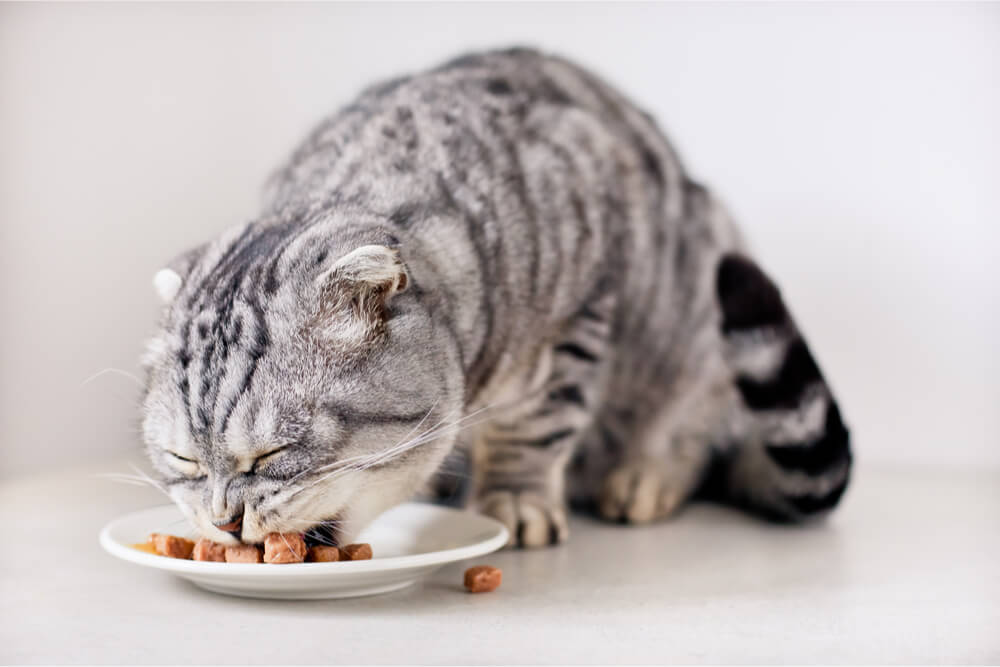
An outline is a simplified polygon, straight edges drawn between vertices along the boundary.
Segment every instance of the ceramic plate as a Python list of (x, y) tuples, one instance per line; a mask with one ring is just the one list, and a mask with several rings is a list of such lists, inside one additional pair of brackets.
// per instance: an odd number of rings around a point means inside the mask
[(152, 532), (184, 535), (187, 523), (179, 509), (171, 505), (131, 513), (109, 523), (100, 533), (100, 543), (110, 554), (135, 564), (166, 571), (190, 581), (202, 588), (219, 593), (247, 597), (286, 599), (312, 599), (354, 597), (394, 591), (413, 584), (445, 564), (485, 555), (502, 547), (508, 539), (507, 529), (495, 520), (473, 513), (421, 503), (407, 503), (388, 510), (362, 532), (357, 541), (371, 543), (375, 558), (366, 561), (272, 565), (189, 561), (159, 556), (139, 551), (129, 545), (146, 541)]

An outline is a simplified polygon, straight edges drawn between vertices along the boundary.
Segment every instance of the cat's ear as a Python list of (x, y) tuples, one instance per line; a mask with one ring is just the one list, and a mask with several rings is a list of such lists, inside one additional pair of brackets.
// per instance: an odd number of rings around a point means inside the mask
[(372, 337), (380, 332), (386, 318), (386, 309), (390, 299), (407, 288), (410, 281), (407, 271), (396, 249), (380, 245), (366, 245), (352, 251), (338, 260), (316, 279), (320, 292), (320, 314), (329, 337), (355, 339)]

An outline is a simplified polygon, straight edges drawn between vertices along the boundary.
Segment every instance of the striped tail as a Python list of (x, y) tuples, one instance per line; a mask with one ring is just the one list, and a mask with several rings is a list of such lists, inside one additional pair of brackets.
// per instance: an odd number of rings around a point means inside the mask
[(827, 512), (838, 504), (848, 485), (852, 462), (849, 433), (827, 383), (785, 306), (777, 287), (751, 259), (732, 253), (721, 258), (717, 274), (717, 294), (722, 314), (722, 329), (728, 358), (742, 402), (734, 421), (735, 441), (714, 468), (709, 487), (729, 500), (774, 520), (799, 522)]

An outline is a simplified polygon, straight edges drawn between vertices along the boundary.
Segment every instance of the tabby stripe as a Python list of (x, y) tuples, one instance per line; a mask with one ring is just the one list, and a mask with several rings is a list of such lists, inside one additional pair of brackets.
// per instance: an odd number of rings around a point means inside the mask
[(411, 424), (422, 420), (430, 413), (430, 408), (419, 410), (413, 413), (389, 414), (382, 412), (371, 412), (355, 409), (349, 406), (338, 404), (328, 404), (323, 407), (330, 415), (349, 425), (362, 425)]
[(787, 470), (795, 470), (814, 476), (824, 472), (843, 462), (850, 462), (849, 432), (842, 420), (836, 403), (831, 402), (827, 410), (824, 431), (821, 437), (814, 442), (789, 445), (778, 445), (770, 444), (766, 446), (767, 453), (778, 465)]
[(548, 400), (553, 401), (570, 403), (579, 405), (585, 407), (585, 400), (583, 394), (578, 385), (566, 385), (555, 390), (549, 393)]
[(823, 380), (820, 371), (802, 338), (798, 338), (789, 345), (783, 364), (776, 377), (762, 382), (746, 377), (739, 378), (736, 383), (745, 403), (753, 410), (766, 410), (798, 407), (801, 396), (808, 386)]
[(525, 445), (538, 448), (546, 448), (557, 442), (570, 436), (575, 433), (575, 429), (567, 428), (555, 431), (546, 436), (536, 439), (496, 439), (491, 441), (499, 444), (510, 445)]
[(267, 328), (263, 309), (257, 300), (253, 300), (249, 304), (253, 312), (256, 325), (249, 350), (250, 360), (241, 382), (239, 389), (234, 392), (227, 405), (222, 417), (219, 432), (224, 434), (232, 413), (240, 398), (249, 390), (254, 376), (259, 366), (259, 362), (269, 347), (271, 342), (269, 332)]
[(722, 329), (725, 334), (735, 330), (787, 324), (788, 314), (777, 288), (753, 261), (738, 254), (728, 254), (722, 258), (717, 269), (716, 282), (716, 289), (723, 315)]
[[(541, 267), (541, 234), (539, 230), (538, 214), (535, 202), (531, 198), (528, 189), (521, 171), (522, 167), (519, 154), (512, 144), (511, 150), (514, 151), (514, 163), (513, 168), (518, 170), (507, 178), (514, 183), (517, 196), (526, 214), (526, 220), (529, 224), (530, 236), (527, 240), (529, 247), (530, 257), (529, 274), (530, 278), (528, 288), (530, 294), (533, 298), (538, 295)], [(498, 244), (502, 247), (503, 243), (501, 240)]]
[(188, 376), (188, 369), (191, 358), (189, 347), (190, 342), (189, 340), (191, 325), (191, 320), (189, 319), (184, 322), (180, 335), (183, 344), (178, 354), (178, 356), (181, 366), (181, 376), (178, 382), (178, 387), (182, 395), (184, 411), (189, 433), (192, 429), (191, 409), (190, 396), (190, 388)]
[(215, 287), (220, 280), (220, 276), (229, 268), (230, 260), (233, 254), (236, 253), (238, 247), (252, 234), (254, 225), (248, 224), (237, 239), (234, 240), (216, 263), (213, 269), (202, 280), (196, 289), (192, 290), (189, 295), (187, 305), (190, 308), (195, 304), (199, 297), (206, 293), (210, 293)]
[(569, 342), (557, 345), (553, 350), (557, 353), (562, 353), (567, 354), (581, 360), (591, 362), (596, 362), (600, 359), (595, 354), (587, 350), (575, 343)]
[(599, 422), (598, 425), (604, 450), (609, 453), (616, 454), (624, 450), (622, 442), (619, 438), (606, 424)]
[[(478, 312), (483, 322), (483, 336), (471, 362), (465, 365), (465, 369), (469, 374), (466, 393), (468, 397), (474, 395), (487, 375), (486, 356), (492, 337), (494, 322), (495, 299), (497, 290), (490, 287), (498, 283), (494, 265), (487, 260), (485, 241), (481, 233), (482, 222), (465, 206), (454, 197), (444, 175), (438, 171), (436, 175), (436, 183), (443, 201), (460, 215), (465, 225), (466, 235), (478, 259), (480, 289), (479, 293)], [(455, 301), (449, 290), (449, 301)]]
[(586, 304), (579, 313), (582, 318), (590, 320), (604, 324), (606, 321), (601, 315), (594, 311), (589, 304)]

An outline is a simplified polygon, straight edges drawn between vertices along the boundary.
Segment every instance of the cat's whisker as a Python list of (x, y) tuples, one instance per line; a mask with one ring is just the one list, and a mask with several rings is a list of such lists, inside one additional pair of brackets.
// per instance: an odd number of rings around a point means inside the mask
[(295, 492), (289, 499), (325, 481), (331, 481), (351, 472), (359, 472), (384, 463), (410, 450), (435, 439), (453, 429), (457, 432), (474, 426), (488, 420), (488, 416), (470, 423), (461, 424), (462, 422), (471, 418), (494, 406), (486, 406), (450, 424), (430, 430), (408, 442), (366, 458), (369, 459), (358, 465), (350, 465), (339, 467), (331, 471)]
[(474, 422), (458, 425), (457, 424), (443, 427), (437, 431), (429, 433), (399, 447), (397, 451), (380, 456), (370, 464), (363, 467), (363, 469), (384, 463), (410, 450), (435, 439), (452, 430), (456, 432), (467, 429), (489, 420), (488, 416)]
[[(422, 443), (437, 437), (442, 434), (485, 411), (495, 406), (491, 405), (477, 410), (449, 424), (441, 425), (444, 420), (439, 421), (438, 424), (409, 441), (398, 443), (392, 447), (369, 457), (368, 458), (377, 462), (388, 460), (412, 447), (416, 443)], [(468, 424), (460, 426), (459, 431), (472, 426), (476, 424), (474, 424)], [(370, 466), (366, 465), (362, 469)]]
[(80, 386), (85, 386), (94, 380), (107, 374), (115, 374), (127, 378), (131, 380), (141, 387), (143, 386), (142, 380), (131, 373), (118, 368), (108, 367), (95, 373), (83, 381)]
[(135, 486), (145, 487), (150, 486), (146, 482), (139, 480), (124, 478), (120, 478), (107, 475), (95, 475), (95, 477), (101, 478), (113, 482)]
[(149, 487), (156, 489), (165, 495), (169, 498), (169, 494), (163, 486), (145, 475), (134, 475), (126, 473), (116, 472), (109, 472), (107, 473), (95, 473), (92, 477), (109, 481), (136, 486)]
[[(358, 461), (364, 460), (374, 456), (370, 454), (363, 454), (339, 460), (313, 470), (304, 471), (290, 481), (294, 481), (303, 475), (312, 472), (320, 472), (343, 466)], [(391, 447), (384, 451), (391, 450), (398, 446), (413, 434), (423, 423), (440, 401), (440, 397), (432, 406), (416, 426), (407, 433), (401, 440)], [(432, 427), (428, 431), (432, 430), (446, 420), (458, 410), (451, 411)]]

